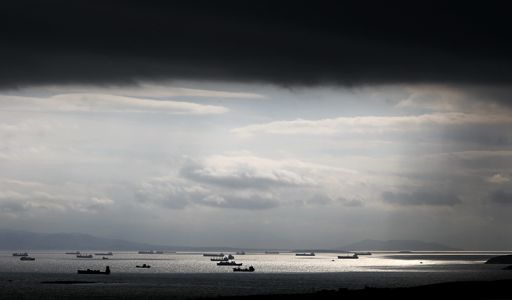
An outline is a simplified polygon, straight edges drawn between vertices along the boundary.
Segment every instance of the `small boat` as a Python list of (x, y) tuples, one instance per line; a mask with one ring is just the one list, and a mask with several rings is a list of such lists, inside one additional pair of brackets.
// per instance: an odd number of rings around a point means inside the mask
[(224, 256), (225, 257), (213, 257), (209, 260), (212, 261), (227, 261), (229, 260), (228, 257)]
[(315, 256), (315, 253), (311, 252), (309, 253), (296, 253), (296, 256)]
[(100, 274), (109, 275), (111, 272), (109, 266), (106, 266), (106, 267), (105, 271), (95, 270), (88, 269), (84, 270), (77, 270), (77, 274)]
[(64, 254), (71, 255), (79, 255), (80, 253), (80, 251), (75, 251), (73, 252), (67, 252)]
[(276, 251), (265, 251), (265, 254), (280, 254), (280, 252)]
[(235, 257), (233, 255), (229, 254), (228, 257), (229, 260), (235, 259)]
[(111, 256), (114, 254), (111, 252), (106, 252), (104, 253), (96, 253), (93, 255), (102, 256)]
[(104, 256), (103, 255), (102, 260), (108, 260), (109, 258)]
[(239, 267), (235, 268), (233, 268), (233, 272), (254, 272), (255, 270), (256, 269), (252, 266), (248, 267), (250, 268), (245, 268), (243, 269)]
[(353, 252), (359, 256), (366, 255), (372, 255), (372, 253), (370, 252)]
[(338, 256), (338, 259), (357, 259), (359, 258), (357, 254), (355, 253), (352, 255)]
[(28, 253), (26, 252), (22, 252), (24, 253), (13, 253), (12, 256), (17, 257), (24, 257), (28, 256)]
[(35, 259), (36, 258), (27, 256), (24, 256), (20, 257), (20, 260), (23, 261), (35, 261)]
[(223, 257), (225, 256), (224, 253), (204, 253), (203, 256), (206, 257)]
[(79, 254), (75, 256), (78, 258), (93, 258), (93, 255), (91, 254)]
[(238, 251), (237, 250), (236, 255), (245, 255), (246, 254), (245, 251)]
[(141, 265), (136, 265), (136, 268), (149, 268), (152, 266), (145, 264)]
[(217, 266), (240, 266), (243, 264), (241, 263), (237, 263), (234, 261), (221, 261), (223, 262), (219, 262), (218, 261)]

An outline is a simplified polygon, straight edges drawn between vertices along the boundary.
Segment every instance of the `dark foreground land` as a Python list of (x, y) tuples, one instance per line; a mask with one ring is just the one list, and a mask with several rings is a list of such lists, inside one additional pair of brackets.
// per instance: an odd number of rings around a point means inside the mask
[(353, 299), (444, 299), (450, 297), (457, 299), (512, 299), (512, 280), (500, 280), (498, 281), (455, 282), (436, 284), (404, 288), (372, 288), (368, 287), (364, 289), (354, 290), (345, 289), (333, 290), (326, 290), (313, 293), (303, 294), (260, 295), (225, 297), (218, 297), (217, 300), (250, 300), (259, 299), (282, 300), (323, 299), (338, 299), (340, 300)]
[[(452, 282), (404, 288), (375, 288), (367, 287), (363, 289), (352, 289), (325, 290), (309, 293), (236, 296), (194, 298), (205, 300), (250, 300), (259, 299), (282, 300), (323, 299), (393, 299), (444, 299), (450, 297), (457, 299), (512, 299), (512, 280), (482, 281)], [(78, 281), (47, 281), (40, 283), (51, 288), (44, 293), (39, 293), (35, 290), (19, 294), (0, 293), (0, 299), (123, 299), (174, 299), (178, 298), (189, 299), (195, 299), (190, 297), (178, 296), (171, 292), (167, 293), (161, 290), (157, 293), (133, 290), (129, 293), (104, 293), (99, 295), (90, 290), (86, 292), (64, 292), (60, 287), (75, 285), (81, 286), (86, 285), (91, 286), (96, 282)], [(121, 285), (118, 289), (124, 289)]]

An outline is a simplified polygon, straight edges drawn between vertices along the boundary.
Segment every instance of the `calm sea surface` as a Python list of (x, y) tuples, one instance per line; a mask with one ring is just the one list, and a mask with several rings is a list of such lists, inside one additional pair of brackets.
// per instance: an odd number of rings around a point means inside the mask
[[(98, 296), (110, 296), (126, 298), (147, 295), (155, 297), (163, 296), (190, 297), (205, 296), (308, 292), (323, 289), (377, 287), (387, 287), (410, 286), (450, 281), (512, 279), (512, 272), (501, 270), (504, 265), (484, 265), (485, 260), (491, 257), (504, 254), (503, 252), (485, 252), (375, 253), (370, 256), (362, 256), (358, 259), (336, 259), (341, 253), (318, 253), (313, 257), (298, 257), (293, 253), (267, 254), (249, 252), (245, 255), (235, 255), (235, 261), (243, 263), (242, 267), (255, 266), (256, 273), (233, 273), (231, 266), (218, 266), (200, 253), (139, 254), (135, 252), (116, 252), (105, 261), (100, 255), (90, 259), (76, 258), (76, 255), (68, 255), (61, 251), (50, 251), (30, 252), (30, 256), (35, 257), (36, 261), (20, 261), (18, 257), (13, 257), (11, 252), (2, 251), (0, 255), (0, 287), (5, 297), (51, 298), (57, 292), (64, 297), (68, 296), (88, 298)], [(108, 265), (112, 271), (112, 275), (76, 275), (78, 269), (104, 269)], [(67, 285), (42, 283), (42, 282), (65, 281), (84, 281), (88, 283)], [(150, 264), (150, 269), (139, 269), (135, 265)]]

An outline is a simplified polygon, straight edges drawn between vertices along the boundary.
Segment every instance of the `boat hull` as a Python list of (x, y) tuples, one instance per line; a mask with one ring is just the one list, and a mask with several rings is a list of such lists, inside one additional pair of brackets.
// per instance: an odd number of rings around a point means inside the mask
[(217, 263), (217, 266), (240, 266), (243, 264), (241, 263), (228, 263), (230, 264)]
[(313, 253), (296, 253), (296, 256), (315, 256), (315, 254)]
[(233, 272), (253, 272), (256, 270), (252, 269), (247, 269), (233, 268)]
[(28, 255), (28, 253), (13, 253), (12, 256), (17, 257), (27, 257)]
[(109, 266), (107, 266), (105, 270), (106, 271), (94, 270), (90, 269), (82, 270), (77, 270), (77, 274), (82, 274), (99, 275), (109, 275), (111, 272)]
[(79, 270), (78, 269), (77, 274), (85, 274), (102, 275), (108, 275), (111, 273), (109, 272), (102, 271), (96, 270)]
[(35, 261), (35, 258), (31, 257), (24, 256), (19, 259), (22, 261)]

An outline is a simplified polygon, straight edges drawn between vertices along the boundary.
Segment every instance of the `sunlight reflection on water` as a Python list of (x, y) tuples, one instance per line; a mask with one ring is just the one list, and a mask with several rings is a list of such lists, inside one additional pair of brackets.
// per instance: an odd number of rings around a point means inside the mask
[[(498, 255), (500, 253), (477, 253), (470, 255), (463, 253), (422, 254), (382, 253), (375, 253), (369, 256), (362, 256), (358, 259), (337, 259), (338, 253), (318, 253), (313, 257), (298, 257), (293, 253), (268, 254), (254, 253), (248, 253), (244, 255), (235, 255), (235, 260), (246, 266), (254, 265), (259, 273), (297, 273), (320, 272), (401, 271), (431, 271), (437, 267), (442, 267), (448, 265), (471, 264), (481, 264), (490, 257)], [(221, 273), (232, 272), (232, 266), (218, 266), (207, 257), (203, 257), (201, 253), (139, 254), (135, 252), (116, 252), (106, 260), (102, 260), (100, 255), (90, 259), (80, 259), (73, 255), (67, 255), (62, 252), (31, 252), (31, 256), (35, 257), (36, 261), (19, 261), (19, 257), (13, 257), (10, 252), (2, 251), (0, 255), (0, 269), (5, 272), (27, 272), (60, 273), (76, 272), (79, 268), (104, 269), (108, 264), (113, 272), (122, 273)], [(150, 269), (141, 269), (134, 267), (144, 263), (151, 265)]]
[[(102, 260), (100, 256), (90, 259), (79, 259), (72, 255), (67, 255), (62, 252), (31, 252), (36, 261), (21, 261), (9, 252), (0, 252), (0, 291), (11, 295), (13, 299), (18, 299), (20, 294), (33, 295), (38, 299), (55, 299), (55, 295), (67, 294), (88, 299), (93, 295), (97, 298), (122, 299), (135, 298), (139, 295), (160, 296), (164, 299), (184, 299), (198, 297), (208, 297), (259, 294), (312, 292), (324, 289), (378, 287), (388, 287), (413, 286), (452, 281), (512, 279), (512, 272), (501, 270), (503, 266), (483, 264), (485, 260), (500, 253), (474, 253), (469, 256), (465, 253), (419, 254), (375, 253), (370, 256), (362, 256), (358, 259), (337, 259), (338, 253), (319, 253), (314, 257), (297, 257), (292, 253), (282, 253), (278, 255), (269, 255), (258, 253), (236, 256), (236, 262), (242, 262), (246, 266), (253, 265), (257, 271), (253, 273), (234, 273), (231, 266), (220, 267), (200, 253), (156, 254), (146, 255), (133, 252), (116, 252), (107, 260)], [(78, 275), (76, 269), (104, 269), (109, 264), (112, 275)], [(67, 285), (41, 284), (50, 281), (86, 281), (92, 283)], [(151, 265), (151, 269), (140, 269), (135, 266), (145, 263)]]

